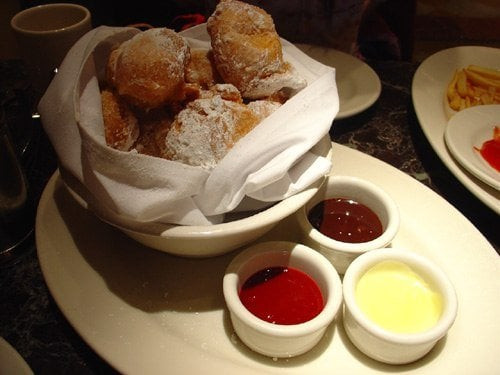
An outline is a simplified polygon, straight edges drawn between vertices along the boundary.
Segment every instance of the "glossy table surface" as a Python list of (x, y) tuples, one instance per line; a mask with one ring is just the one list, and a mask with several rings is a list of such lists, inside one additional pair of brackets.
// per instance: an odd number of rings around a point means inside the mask
[[(411, 81), (418, 64), (398, 61), (367, 61), (380, 78), (382, 85), (381, 95), (375, 104), (364, 112), (346, 119), (334, 121), (330, 134), (333, 141), (362, 151), (386, 162), (411, 176), (432, 189), (461, 211), (484, 235), (498, 252), (499, 246), (498, 216), (473, 196), (448, 170), (433, 151), (422, 132), (414, 112), (411, 97)], [(4, 265), (0, 269), (0, 298), (2, 305), (0, 312), (0, 333), (23, 357), (36, 374), (68, 373), (89, 374), (116, 373), (113, 369), (88, 346), (66, 320), (48, 291), (40, 268), (34, 244), (30, 251), (14, 264)], [(23, 148), (27, 133), (33, 137), (21, 158), (35, 199), (39, 198), (48, 179), (57, 167), (57, 160), (39, 122), (30, 119), (29, 85), (19, 60), (0, 61), (0, 86), (9, 98), (6, 108), (7, 120), (13, 129), (13, 137), (19, 148)]]

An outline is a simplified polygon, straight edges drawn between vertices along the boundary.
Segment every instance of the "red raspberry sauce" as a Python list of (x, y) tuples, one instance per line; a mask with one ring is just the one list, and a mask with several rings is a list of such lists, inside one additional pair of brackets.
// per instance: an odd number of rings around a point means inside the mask
[(288, 267), (270, 267), (262, 270), (256, 273), (246, 280), (239, 294), (239, 296), (244, 306), (253, 314), (259, 318), (268, 322), (283, 325), (290, 325), (297, 324), (309, 321), (320, 313), (324, 306), (323, 297), (319, 288), (315, 281), (310, 276), (299, 270)]

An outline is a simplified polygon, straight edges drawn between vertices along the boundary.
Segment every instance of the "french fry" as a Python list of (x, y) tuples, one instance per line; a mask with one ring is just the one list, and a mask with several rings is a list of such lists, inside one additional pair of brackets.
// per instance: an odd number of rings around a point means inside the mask
[(467, 108), (466, 103), (466, 101), (463, 97), (462, 99), (461, 97), (460, 102), (459, 110), (463, 110), (463, 109)]
[(485, 77), (490, 78), (496, 80), (500, 80), (500, 71), (498, 71), (491, 69), (475, 65), (469, 65), (467, 68), (468, 71), (471, 71), (481, 75)]
[(465, 97), (467, 94), (467, 79), (468, 77), (464, 71), (465, 70), (462, 70), (457, 73), (457, 78), (456, 89), (458, 93), (461, 97)]
[(448, 86), (447, 93), (447, 97), (451, 102), (456, 95), (456, 93), (455, 88), (458, 76), (458, 70), (456, 70), (452, 79)]
[(473, 98), (477, 97), (475, 89), (475, 87), (471, 85), (467, 85), (467, 96)]
[(460, 103), (461, 99), (459, 95), (454, 95), (449, 102), (450, 107), (454, 110), (457, 111), (460, 109)]
[(467, 108), (471, 106), (472, 105), (471, 100), (472, 99), (468, 96), (466, 96), (465, 99), (465, 105)]
[(475, 97), (480, 97), (482, 94), (490, 92), (489, 91), (487, 88), (479, 86), (471, 86)]
[(474, 84), (478, 85), (487, 86), (498, 87), (500, 90), (500, 80), (497, 80), (486, 77), (469, 70), (465, 69), (461, 71), (466, 75), (466, 81), (467, 79)]
[(487, 93), (485, 93), (480, 96), (480, 101), (481, 99), (482, 104), (493, 104), (493, 98)]

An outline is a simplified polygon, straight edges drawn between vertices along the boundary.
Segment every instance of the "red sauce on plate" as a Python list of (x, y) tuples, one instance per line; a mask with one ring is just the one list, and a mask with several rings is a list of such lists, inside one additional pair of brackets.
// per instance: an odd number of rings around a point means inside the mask
[(493, 139), (487, 141), (482, 144), (481, 148), (474, 148), (478, 151), (485, 161), (497, 171), (500, 172), (500, 127), (496, 126), (494, 132)]
[(322, 310), (324, 306), (323, 297), (319, 288), (315, 281), (305, 273), (299, 270), (288, 267), (271, 267), (259, 271), (246, 280), (239, 294), (240, 299), (245, 307), (253, 314), (259, 318), (268, 322), (283, 325), (289, 325), (307, 322), (319, 314)]
[(347, 198), (331, 198), (323, 201), (314, 206), (309, 213), (308, 218), (312, 225), (323, 234), (333, 239), (344, 242), (353, 243), (360, 243), (370, 241), (380, 236), (383, 232), (383, 228), (379, 218), (371, 209), (362, 204)]

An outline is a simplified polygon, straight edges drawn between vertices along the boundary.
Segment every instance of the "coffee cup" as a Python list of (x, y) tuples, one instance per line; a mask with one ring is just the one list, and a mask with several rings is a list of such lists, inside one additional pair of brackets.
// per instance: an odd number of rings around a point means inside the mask
[(53, 3), (27, 8), (14, 15), (10, 22), (18, 43), (21, 56), (25, 63), (32, 82), (36, 102), (43, 95), (55, 72), (69, 50), (78, 39), (91, 30), (91, 15), (88, 9), (80, 5), (65, 3)]

